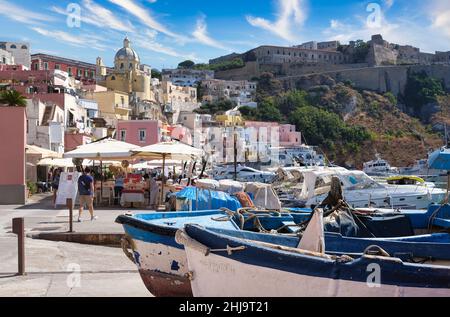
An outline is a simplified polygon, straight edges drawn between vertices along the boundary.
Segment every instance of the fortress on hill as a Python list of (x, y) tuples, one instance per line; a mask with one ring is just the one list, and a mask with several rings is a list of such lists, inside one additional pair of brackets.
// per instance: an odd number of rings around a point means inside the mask
[(425, 71), (431, 76), (442, 79), (447, 89), (450, 89), (450, 51), (430, 53), (421, 52), (420, 48), (390, 43), (380, 35), (373, 35), (369, 42), (352, 41), (348, 44), (344, 45), (337, 41), (321, 42), (309, 42), (290, 47), (274, 46), (261, 46), (242, 54), (236, 53), (210, 60), (210, 64), (224, 63), (239, 58), (244, 62), (244, 67), (215, 72), (216, 78), (231, 80), (250, 80), (266, 72), (270, 72), (283, 81), (285, 88), (301, 88), (304, 83), (308, 86), (308, 78), (315, 78), (314, 84), (321, 84), (317, 77), (321, 75), (325, 75), (339, 81), (350, 80), (359, 88), (375, 90), (380, 92), (391, 91), (398, 94), (403, 92), (407, 77), (409, 71)]

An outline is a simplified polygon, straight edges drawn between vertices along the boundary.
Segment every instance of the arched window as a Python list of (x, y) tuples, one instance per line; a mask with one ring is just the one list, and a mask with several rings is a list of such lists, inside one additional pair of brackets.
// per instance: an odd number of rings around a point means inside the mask
[(116, 80), (115, 76), (113, 76), (112, 75), (111, 80), (115, 81), (113, 80)]
[(132, 63), (129, 64), (129, 69), (132, 69), (133, 67)]
[(123, 69), (124, 67), (124, 63), (121, 63), (120, 65), (120, 69)]
[(25, 45), (23, 45), (22, 44), (21, 49), (27, 49), (29, 48)]
[(16, 49), (18, 47), (14, 44), (13, 44), (9, 47), (12, 49)]
[(6, 45), (4, 44), (0, 44), (0, 49), (4, 49), (5, 50), (6, 49)]

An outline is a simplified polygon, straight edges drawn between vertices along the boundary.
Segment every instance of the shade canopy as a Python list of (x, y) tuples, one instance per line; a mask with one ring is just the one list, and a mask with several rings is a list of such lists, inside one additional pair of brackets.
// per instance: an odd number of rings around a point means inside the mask
[[(73, 163), (72, 159), (68, 158), (58, 158), (54, 159), (50, 158), (44, 158), (37, 163), (38, 166), (60, 167), (62, 168), (67, 167), (67, 168), (74, 167), (76, 166)], [(84, 159), (82, 163), (83, 166), (93, 166), (95, 162), (96, 167), (100, 165), (100, 161), (96, 161)], [(102, 162), (103, 166), (107, 166), (111, 165), (120, 166), (120, 162), (116, 161), (104, 161)]]
[(33, 145), (27, 145), (25, 146), (26, 152), (27, 154), (40, 155), (44, 158), (61, 158), (62, 156), (62, 154), (46, 149)]
[(182, 143), (178, 142), (163, 142), (145, 147), (143, 147), (133, 151), (135, 157), (139, 157), (148, 160), (153, 159), (153, 160), (166, 158), (164, 159), (168, 160), (176, 160), (180, 161), (185, 160), (190, 160), (203, 157), (204, 151)]
[(164, 162), (161, 160), (151, 160), (151, 161), (134, 164), (131, 165), (130, 168), (135, 169), (152, 169), (159, 168), (163, 166), (163, 162), (165, 165), (165, 167), (171, 167), (182, 166), (181, 161), (177, 160), (167, 160)]
[(64, 158), (77, 158), (81, 159), (102, 160), (126, 160), (131, 158), (132, 152), (133, 150), (137, 150), (140, 148), (138, 146), (109, 138), (104, 140), (100, 141), (79, 146), (75, 150), (68, 152), (64, 154)]

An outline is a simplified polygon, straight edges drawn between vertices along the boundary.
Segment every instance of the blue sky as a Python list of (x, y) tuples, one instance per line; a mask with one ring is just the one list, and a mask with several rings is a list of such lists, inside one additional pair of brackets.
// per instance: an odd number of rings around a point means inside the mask
[[(370, 1), (348, 0), (335, 1), (315, 0), (167, 0), (80, 0), (76, 1), (22, 0), (0, 0), (0, 40), (31, 42), (33, 53), (42, 52), (94, 63), (97, 56), (101, 56), (107, 65), (112, 65), (115, 51), (121, 47), (123, 38), (128, 35), (142, 62), (158, 69), (174, 67), (182, 60), (192, 59), (198, 62), (206, 62), (210, 59), (233, 52), (244, 52), (259, 45), (293, 45), (312, 40), (328, 40), (337, 39), (344, 43), (358, 39), (369, 40), (371, 34), (381, 33), (389, 42), (419, 46), (423, 51), (450, 50), (450, 0), (386, 0)], [(74, 8), (80, 8), (81, 26), (67, 24), (68, 11), (72, 11), (70, 4), (75, 4)]]

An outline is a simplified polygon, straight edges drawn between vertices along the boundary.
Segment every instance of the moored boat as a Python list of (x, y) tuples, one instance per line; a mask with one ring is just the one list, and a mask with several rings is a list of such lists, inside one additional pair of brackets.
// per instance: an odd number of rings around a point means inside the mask
[[(383, 249), (376, 247), (370, 248), (361, 257), (355, 258), (347, 256), (333, 256), (325, 253), (315, 252), (273, 244), (241, 239), (211, 231), (196, 225), (186, 225), (185, 230), (177, 232), (177, 241), (184, 244), (190, 272), (193, 295), (197, 297), (263, 297), (350, 296), (366, 297), (373, 296), (450, 296), (450, 267), (442, 266), (406, 263), (398, 258), (390, 257)], [(374, 255), (368, 251), (377, 249), (380, 254)]]

